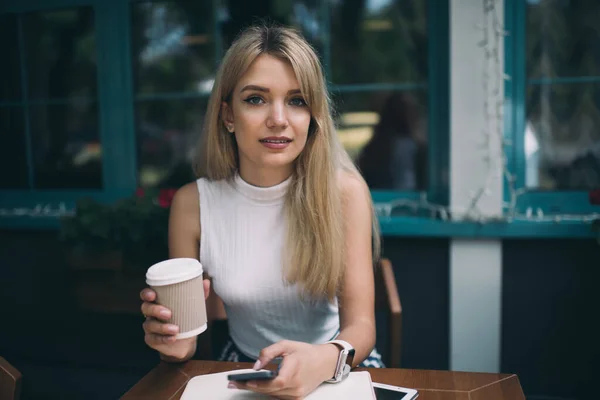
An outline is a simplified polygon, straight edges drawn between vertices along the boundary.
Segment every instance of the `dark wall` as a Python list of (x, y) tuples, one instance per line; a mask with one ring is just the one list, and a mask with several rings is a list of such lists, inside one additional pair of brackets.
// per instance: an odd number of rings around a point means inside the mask
[(0, 232), (0, 267), (2, 275), (0, 282), (0, 299), (5, 304), (10, 304), (24, 312), (39, 312), (40, 301), (44, 300), (46, 304), (54, 304), (58, 307), (65, 307), (63, 294), (66, 274), (66, 268), (60, 261), (60, 250), (54, 235), (46, 232), (16, 231)]
[(597, 390), (594, 385), (600, 375), (600, 332), (598, 323), (600, 300), (597, 289), (600, 278), (600, 247), (595, 240), (510, 240), (503, 243), (503, 278), (502, 371), (518, 374), (528, 398), (548, 398), (542, 396), (555, 396), (566, 399), (586, 399), (597, 398)]
[(401, 366), (405, 368), (424, 369), (438, 369), (445, 370), (449, 368), (449, 342), (448, 338), (449, 326), (449, 252), (448, 239), (419, 239), (385, 238), (383, 255), (391, 260), (395, 271), (403, 312), (403, 321)]
[(155, 353), (144, 345), (140, 316), (111, 316), (80, 311), (75, 307), (69, 277), (61, 246), (54, 231), (0, 231), (0, 300), (4, 306), (0, 333), (0, 354), (23, 373), (23, 390), (22, 399), (97, 399), (118, 398), (153, 367), (159, 360)]

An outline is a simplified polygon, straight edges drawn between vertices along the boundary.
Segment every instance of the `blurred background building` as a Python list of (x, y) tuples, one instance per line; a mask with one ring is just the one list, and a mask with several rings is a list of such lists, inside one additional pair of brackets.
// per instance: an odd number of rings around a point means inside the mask
[[(319, 52), (331, 91), (340, 139), (365, 176), (380, 211), (384, 241), (384, 255), (393, 261), (404, 310), (402, 367), (516, 372), (529, 399), (581, 399), (594, 397), (593, 378), (600, 373), (598, 335), (593, 319), (600, 304), (595, 293), (600, 252), (587, 216), (600, 210), (588, 202), (588, 192), (600, 186), (600, 2), (591, 0), (156, 0), (3, 0), (0, 7), (0, 293), (7, 314), (0, 335), (0, 353), (20, 368), (25, 376), (24, 398), (115, 398), (156, 364), (155, 354), (144, 347), (136, 305), (120, 305), (112, 286), (77, 287), (81, 267), (71, 256), (77, 237), (89, 244), (115, 240), (108, 216), (99, 208), (66, 230), (60, 223), (82, 198), (110, 205), (140, 193), (165, 193), (194, 179), (190, 165), (219, 60), (241, 28), (258, 21), (271, 21), (298, 28)], [(139, 255), (149, 248), (139, 237), (154, 228), (159, 241), (165, 225), (140, 222), (146, 209), (124, 207), (117, 216), (120, 225), (132, 225), (128, 239)], [(480, 209), (475, 218), (454, 218), (475, 203)], [(489, 162), (502, 159), (502, 148), (507, 158), (493, 172)], [(97, 245), (112, 255), (122, 247)], [(135, 303), (138, 286), (132, 286), (128, 300)], [(511, 193), (520, 195), (511, 208)]]

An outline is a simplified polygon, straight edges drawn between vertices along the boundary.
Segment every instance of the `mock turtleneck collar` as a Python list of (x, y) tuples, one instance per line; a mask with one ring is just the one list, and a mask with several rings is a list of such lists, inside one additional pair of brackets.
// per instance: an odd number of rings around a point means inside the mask
[(265, 204), (279, 203), (283, 201), (292, 178), (292, 176), (289, 177), (284, 181), (276, 185), (269, 187), (260, 187), (252, 185), (243, 180), (237, 172), (233, 181), (234, 188), (243, 195), (255, 201)]

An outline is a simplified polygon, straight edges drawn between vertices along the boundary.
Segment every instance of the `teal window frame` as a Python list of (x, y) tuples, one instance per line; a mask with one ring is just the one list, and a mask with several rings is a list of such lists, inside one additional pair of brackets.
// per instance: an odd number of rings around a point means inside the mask
[[(50, 205), (54, 211), (62, 204), (69, 210), (73, 209), (77, 198), (90, 197), (103, 202), (112, 202), (132, 194), (137, 186), (137, 168), (134, 118), (135, 96), (133, 92), (133, 72), (131, 68), (130, 0), (27, 0), (0, 5), (0, 14), (37, 12), (70, 7), (91, 6), (94, 10), (96, 31), (100, 138), (103, 149), (103, 188), (99, 190), (0, 190), (0, 209), (31, 209), (40, 204)], [(425, 192), (382, 190), (371, 191), (375, 203), (384, 203), (399, 199), (417, 200), (426, 195), (428, 200), (441, 204), (448, 204), (448, 155), (449, 49), (449, 1), (426, 0), (428, 15), (428, 61), (429, 73), (427, 82), (415, 83), (351, 85), (332, 85), (330, 90), (341, 92), (367, 90), (411, 90), (427, 88), (428, 94), (428, 117), (429, 135), (428, 186)], [(383, 235), (400, 235), (404, 234), (427, 235), (436, 234), (430, 230), (431, 221), (424, 218), (396, 217), (381, 217), (380, 222)], [(40, 217), (0, 215), (0, 228), (58, 228), (57, 217)], [(185, 93), (159, 95), (184, 99)], [(328, 19), (328, 3), (324, 0), (322, 4)], [(21, 106), (30, 104), (25, 96)], [(28, 142), (28, 152), (32, 148)]]
[[(517, 190), (524, 189), (526, 185), (525, 181), (526, 171), (525, 140), (524, 140), (526, 120), (526, 90), (528, 85), (545, 85), (549, 84), (599, 82), (600, 77), (567, 77), (552, 79), (528, 79), (526, 75), (526, 0), (505, 0), (505, 30), (510, 33), (505, 38), (505, 72), (510, 78), (505, 85), (505, 138), (507, 143), (505, 149), (508, 160), (508, 170), (515, 179), (513, 186)], [(590, 204), (587, 191), (547, 191), (527, 190), (517, 198), (516, 211), (523, 214), (529, 209), (542, 211), (544, 215), (571, 214), (590, 214), (600, 212), (599, 208)], [(588, 223), (580, 222), (562, 222), (558, 223), (522, 222), (515, 225), (516, 235), (534, 237), (559, 237), (570, 238), (595, 236)], [(504, 203), (510, 203), (510, 183), (505, 179), (504, 186)]]

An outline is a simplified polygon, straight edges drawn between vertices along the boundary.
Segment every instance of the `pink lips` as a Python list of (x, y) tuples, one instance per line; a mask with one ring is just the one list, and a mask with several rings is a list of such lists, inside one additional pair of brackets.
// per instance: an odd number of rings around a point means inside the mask
[(273, 137), (268, 137), (258, 140), (262, 145), (270, 149), (280, 150), (286, 148), (292, 141), (292, 139), (282, 136), (271, 136)]

